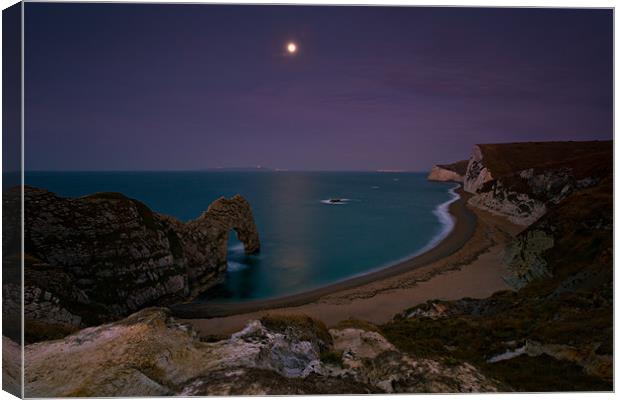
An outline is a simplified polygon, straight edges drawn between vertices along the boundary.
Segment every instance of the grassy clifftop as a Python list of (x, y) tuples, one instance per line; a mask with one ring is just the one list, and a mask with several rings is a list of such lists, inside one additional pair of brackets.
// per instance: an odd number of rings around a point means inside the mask
[(597, 166), (609, 160), (613, 152), (612, 141), (582, 141), (578, 142), (568, 141), (561, 142), (534, 142), (491, 144), (482, 144), (478, 145), (482, 153), (484, 164), (491, 172), (494, 178), (513, 174), (529, 168), (558, 168), (562, 166), (570, 167), (585, 174), (590, 173), (592, 167)]

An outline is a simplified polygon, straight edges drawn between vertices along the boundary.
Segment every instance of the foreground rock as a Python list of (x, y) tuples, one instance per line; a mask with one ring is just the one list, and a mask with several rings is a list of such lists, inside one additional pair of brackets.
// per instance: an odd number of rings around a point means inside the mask
[(450, 182), (448, 181), (463, 183), (468, 164), (468, 160), (463, 160), (452, 164), (440, 165), (435, 165), (431, 170), (427, 178), (428, 180), (433, 181), (439, 181)]
[[(226, 268), (226, 252), (229, 230), (235, 230), (247, 253), (254, 253), (261, 248), (250, 205), (240, 196), (215, 201), (200, 217), (187, 223), (153, 212), (142, 203), (117, 193), (101, 193), (74, 199), (61, 198), (46, 190), (26, 187), (24, 191), (25, 201), (25, 308), (26, 338), (32, 341), (62, 335), (82, 327), (117, 319), (148, 305), (170, 303), (188, 299), (202, 292), (220, 280)], [(9, 283), (3, 286), (3, 297), (7, 306), (17, 308), (21, 300), (19, 284)], [(4, 197), (19, 196), (19, 190), (11, 190)]]
[(553, 207), (574, 192), (594, 186), (610, 173), (612, 168), (613, 147), (611, 141), (593, 141), (589, 142), (542, 142), (495, 144), (483, 144), (474, 146), (464, 179), (464, 190), (475, 195), (467, 201), (471, 205), (508, 218), (511, 222), (526, 226), (532, 224)]
[(21, 388), (22, 378), (21, 374), (22, 358), (22, 350), (19, 344), (4, 336), (2, 338), (2, 390), (12, 394), (17, 397), (22, 397)]
[(490, 391), (498, 389), (498, 383), (486, 377), (468, 363), (448, 363), (442, 359), (419, 358), (400, 352), (379, 333), (357, 328), (327, 330), (320, 322), (304, 317), (267, 317), (260, 321), (253, 321), (242, 331), (221, 340), (201, 341), (188, 326), (176, 322), (164, 308), (149, 308), (141, 311), (119, 322), (85, 329), (60, 340), (32, 344), (25, 347), (26, 368), (25, 393), (30, 397), (196, 395), (349, 393)]

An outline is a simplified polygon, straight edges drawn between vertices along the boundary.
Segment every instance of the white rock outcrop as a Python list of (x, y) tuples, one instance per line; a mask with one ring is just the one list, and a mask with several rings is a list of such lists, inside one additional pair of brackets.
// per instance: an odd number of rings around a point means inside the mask
[[(245, 394), (387, 393), (496, 391), (502, 386), (467, 363), (445, 363), (440, 359), (417, 358), (401, 352), (378, 332), (350, 328), (326, 330), (322, 324), (301, 326), (283, 322), (278, 329), (260, 321), (252, 321), (241, 331), (229, 337), (213, 341), (201, 340), (189, 325), (176, 322), (165, 308), (149, 308), (134, 314), (121, 321), (82, 330), (63, 339), (30, 344), (25, 347), (25, 396), (30, 397), (96, 397), (163, 396), (178, 395), (191, 396)], [(322, 360), (323, 354), (330, 354), (331, 358)]]
[(502, 187), (501, 182), (498, 182), (498, 187), (495, 191), (482, 192), (472, 197), (468, 200), (468, 204), (478, 208), (506, 218), (512, 223), (523, 226), (529, 226), (546, 213), (547, 209), (544, 203), (536, 199), (530, 198), (527, 194), (515, 192)]
[[(598, 167), (587, 169), (593, 161), (585, 156), (582, 166), (578, 161), (582, 159), (570, 157), (579, 157), (578, 144), (572, 145), (568, 142), (547, 144), (533, 143), (482, 145), (475, 145), (468, 163), (463, 183), (464, 190), (474, 195), (467, 201), (470, 205), (507, 218), (513, 223), (528, 227), (546, 213), (550, 206), (557, 204), (574, 192), (597, 184), (600, 180)], [(551, 164), (540, 151), (541, 144), (551, 151), (559, 145), (566, 154), (565, 158)]]
[(471, 193), (477, 193), (486, 182), (493, 180), (492, 174), (484, 164), (483, 159), (483, 154), (479, 145), (473, 145), (472, 154), (470, 158), (464, 180), (464, 191)]

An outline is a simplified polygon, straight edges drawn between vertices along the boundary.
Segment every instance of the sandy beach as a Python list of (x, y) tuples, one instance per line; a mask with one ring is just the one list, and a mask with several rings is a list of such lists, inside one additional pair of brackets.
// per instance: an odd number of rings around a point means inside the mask
[(171, 308), (176, 317), (192, 325), (202, 336), (229, 334), (243, 328), (247, 321), (258, 318), (266, 314), (304, 314), (321, 319), (329, 326), (350, 318), (366, 320), (377, 324), (386, 322), (396, 314), (408, 308), (431, 299), (451, 300), (465, 297), (480, 298), (486, 297), (499, 290), (510, 290), (502, 278), (504, 267), (501, 260), (505, 243), (523, 228), (490, 214), (467, 206), (467, 194), (459, 190), (460, 198), (451, 204), (449, 210), (455, 221), (454, 227), (447, 237), (427, 252), (378, 271), (301, 294), (270, 300), (233, 304), (180, 304)]

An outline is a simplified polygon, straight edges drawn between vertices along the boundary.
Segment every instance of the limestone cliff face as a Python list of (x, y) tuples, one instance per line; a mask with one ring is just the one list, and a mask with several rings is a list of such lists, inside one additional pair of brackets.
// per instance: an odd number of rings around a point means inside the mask
[(401, 352), (379, 333), (351, 328), (329, 330), (321, 323), (306, 317), (273, 317), (251, 322), (241, 331), (220, 340), (201, 341), (190, 326), (176, 322), (164, 308), (147, 308), (118, 322), (85, 329), (63, 339), (32, 344), (25, 347), (25, 393), (27, 397), (147, 396), (180, 395), (184, 396), (349, 393), (474, 392), (498, 390), (498, 383), (482, 374), (478, 369), (467, 363), (411, 356)]
[(433, 181), (454, 182), (458, 182), (460, 183), (464, 181), (464, 176), (467, 168), (468, 162), (467, 160), (463, 160), (452, 164), (442, 165), (435, 165), (431, 170), (427, 178), (428, 180)]
[[(226, 267), (226, 262), (228, 238), (228, 234), (232, 229), (236, 232), (238, 240), (243, 243), (246, 254), (254, 254), (260, 250), (259, 238), (250, 205), (244, 197), (236, 195), (230, 199), (221, 198), (212, 203), (200, 217), (185, 224), (180, 223), (171, 218), (167, 217), (168, 221), (175, 226), (179, 233), (185, 252), (188, 264), (195, 266), (212, 266), (217, 272), (218, 277), (223, 273)], [(187, 269), (190, 295), (192, 297), (202, 292), (215, 282), (209, 273), (205, 273), (205, 268), (194, 268)]]
[[(248, 253), (259, 251), (260, 244), (250, 205), (240, 196), (217, 200), (198, 219), (185, 223), (153, 212), (142, 203), (117, 193), (101, 193), (74, 199), (61, 198), (46, 190), (25, 187), (25, 298), (26, 336), (51, 326), (57, 331), (70, 330), (119, 318), (148, 305), (169, 303), (188, 299), (209, 288), (220, 280), (226, 267), (226, 250), (229, 230), (235, 230)], [(5, 286), (3, 293), (10, 293), (13, 288)]]
[(476, 193), (487, 182), (493, 180), (493, 176), (489, 170), (484, 164), (483, 159), (483, 154), (480, 145), (475, 145), (472, 150), (472, 154), (469, 160), (464, 180), (464, 190), (470, 193)]
[(488, 188), (482, 188), (473, 196), (468, 200), (468, 204), (495, 214), (503, 216), (512, 222), (518, 225), (528, 226), (544, 215), (547, 210), (545, 202), (538, 198), (532, 196), (526, 192), (520, 192), (508, 186), (508, 188), (502, 179), (491, 182)]
[(546, 213), (549, 208), (558, 204), (571, 193), (596, 185), (607, 174), (612, 163), (612, 149), (611, 142), (544, 142), (542, 143), (523, 143), (480, 145), (474, 145), (464, 178), (464, 190), (475, 195), (468, 200), (471, 205), (508, 218), (513, 223), (528, 227)]

